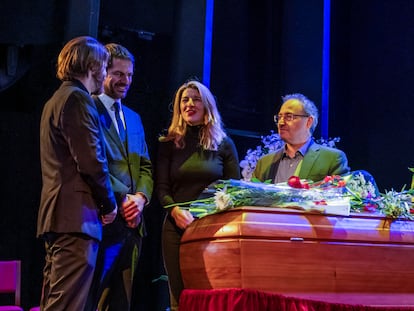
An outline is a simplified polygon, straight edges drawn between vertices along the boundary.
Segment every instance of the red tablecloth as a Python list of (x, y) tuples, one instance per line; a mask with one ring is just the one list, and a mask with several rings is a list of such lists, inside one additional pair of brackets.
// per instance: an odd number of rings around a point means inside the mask
[(378, 307), (358, 305), (352, 305), (324, 302), (285, 296), (277, 294), (249, 289), (232, 288), (228, 289), (197, 290), (187, 289), (181, 293), (179, 311), (273, 311), (365, 311), (400, 311), (414, 310), (414, 307), (398, 307), (390, 306)]

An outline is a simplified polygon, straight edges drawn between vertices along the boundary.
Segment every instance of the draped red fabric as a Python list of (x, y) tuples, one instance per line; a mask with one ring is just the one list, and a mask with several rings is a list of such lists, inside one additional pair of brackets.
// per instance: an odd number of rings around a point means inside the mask
[(198, 290), (187, 289), (182, 292), (180, 299), (179, 311), (273, 311), (365, 311), (401, 311), (414, 310), (412, 307), (378, 307), (358, 305), (353, 305), (324, 302), (285, 296), (278, 294), (259, 291), (251, 289), (230, 288), (226, 289)]

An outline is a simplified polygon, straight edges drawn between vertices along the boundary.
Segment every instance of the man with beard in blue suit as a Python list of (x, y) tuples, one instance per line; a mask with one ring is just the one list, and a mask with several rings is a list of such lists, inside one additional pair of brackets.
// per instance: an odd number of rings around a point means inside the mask
[(142, 123), (140, 115), (120, 103), (125, 97), (131, 84), (134, 70), (134, 57), (126, 48), (118, 44), (111, 43), (105, 46), (110, 54), (107, 70), (107, 76), (104, 82), (104, 93), (94, 97), (95, 102), (99, 113), (106, 143), (106, 153), (112, 186), (119, 206), (119, 215), (112, 224), (105, 227), (103, 233), (103, 239), (99, 250), (96, 270), (87, 305), (85, 310), (130, 310), (131, 306), (132, 283), (142, 245), (142, 238), (145, 234), (145, 227), (143, 215), (144, 208), (150, 201), (153, 189), (152, 166), (149, 156)]

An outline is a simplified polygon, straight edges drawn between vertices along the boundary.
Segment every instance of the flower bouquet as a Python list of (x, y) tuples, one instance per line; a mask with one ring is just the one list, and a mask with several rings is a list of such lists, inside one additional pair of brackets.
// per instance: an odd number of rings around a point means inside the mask
[(350, 200), (342, 195), (342, 189), (336, 188), (322, 190), (317, 188), (301, 188), (293, 187), (285, 183), (275, 184), (262, 183), (231, 179), (229, 180), (221, 180), (211, 185), (204, 191), (203, 196), (210, 194), (210, 196), (205, 198), (183, 203), (175, 204), (187, 209), (196, 217), (202, 217), (232, 208), (242, 206), (257, 206), (287, 208), (297, 209), (312, 212), (319, 212), (343, 215), (349, 215), (350, 207)]
[[(411, 189), (407, 190), (402, 189), (400, 192), (393, 190), (380, 193), (373, 177), (367, 171), (359, 170), (351, 173), (345, 176), (327, 176), (324, 180), (315, 183), (311, 181), (301, 180), (296, 176), (292, 176), (287, 184), (291, 188), (310, 190), (314, 192), (318, 189), (322, 191), (322, 196), (328, 195), (328, 190), (336, 189), (334, 191), (341, 194), (344, 201), (342, 201), (338, 198), (329, 201), (330, 204), (325, 205), (326, 201), (322, 199), (319, 203), (320, 207), (326, 206), (323, 212), (336, 213), (340, 212), (339, 207), (333, 210), (329, 208), (338, 204), (344, 208), (345, 201), (349, 199), (350, 211), (356, 213), (360, 213), (364, 212), (375, 213), (392, 218), (397, 218), (414, 219), (414, 173), (412, 178)], [(249, 149), (245, 157), (240, 163), (242, 171), (243, 180), (247, 182), (259, 182), (256, 180), (252, 179), (252, 174), (256, 166), (258, 159), (267, 154), (283, 147), (284, 143), (278, 134), (272, 131), (269, 135), (261, 137), (261, 144), (254, 149)], [(239, 201), (234, 202), (231, 197), (235, 186), (231, 185), (224, 189), (223, 185), (220, 186), (221, 181), (218, 185), (217, 191), (221, 192), (216, 194), (217, 202), (213, 203), (210, 198), (210, 209), (201, 213), (201, 215), (212, 213), (225, 209), (226, 206), (231, 206), (233, 201), (233, 206), (242, 206), (237, 205)], [(319, 201), (308, 201), (306, 196), (290, 203), (289, 199), (286, 195), (286, 189), (283, 190), (279, 188), (286, 185), (279, 184), (276, 188), (272, 188), (272, 192), (277, 191), (280, 202), (275, 205), (280, 206), (286, 206), (294, 204), (302, 206), (306, 205), (317, 206)], [(336, 148), (336, 143), (340, 141), (339, 137), (324, 139), (326, 138), (314, 139), (319, 144)], [(255, 205), (255, 199), (250, 202), (242, 202), (248, 205)], [(250, 190), (239, 193), (239, 195), (246, 195)], [(268, 188), (256, 185), (256, 187), (261, 187), (269, 192)], [(414, 168), (408, 168), (413, 174)], [(203, 205), (204, 203), (193, 203)], [(311, 208), (311, 210), (316, 210), (316, 208)], [(243, 198), (248, 201), (249, 199)]]
[(309, 212), (348, 216), (351, 211), (355, 213), (367, 212), (394, 218), (414, 219), (413, 214), (411, 199), (414, 194), (414, 190), (398, 192), (390, 191), (380, 195), (374, 179), (368, 172), (362, 170), (353, 172), (345, 176), (327, 176), (324, 180), (317, 182), (302, 180), (297, 176), (293, 176), (285, 183), (274, 184), (240, 180), (221, 180), (209, 186), (203, 193), (201, 198), (197, 200), (175, 204), (189, 210), (194, 216), (199, 218), (235, 207), (246, 206), (255, 206), (297, 209)]

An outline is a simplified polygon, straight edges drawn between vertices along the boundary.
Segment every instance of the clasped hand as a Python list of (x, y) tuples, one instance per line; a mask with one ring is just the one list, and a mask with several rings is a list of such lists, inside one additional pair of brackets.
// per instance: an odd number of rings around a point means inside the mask
[(115, 220), (117, 213), (118, 208), (116, 206), (114, 210), (113, 210), (109, 213), (101, 216), (101, 220), (103, 225), (106, 225), (111, 223)]
[(145, 197), (140, 194), (131, 195), (133, 194), (128, 194), (122, 204), (120, 211), (121, 215), (125, 220), (127, 222), (127, 226), (131, 228), (136, 228), (139, 224), (141, 220), (142, 214), (146, 201)]

